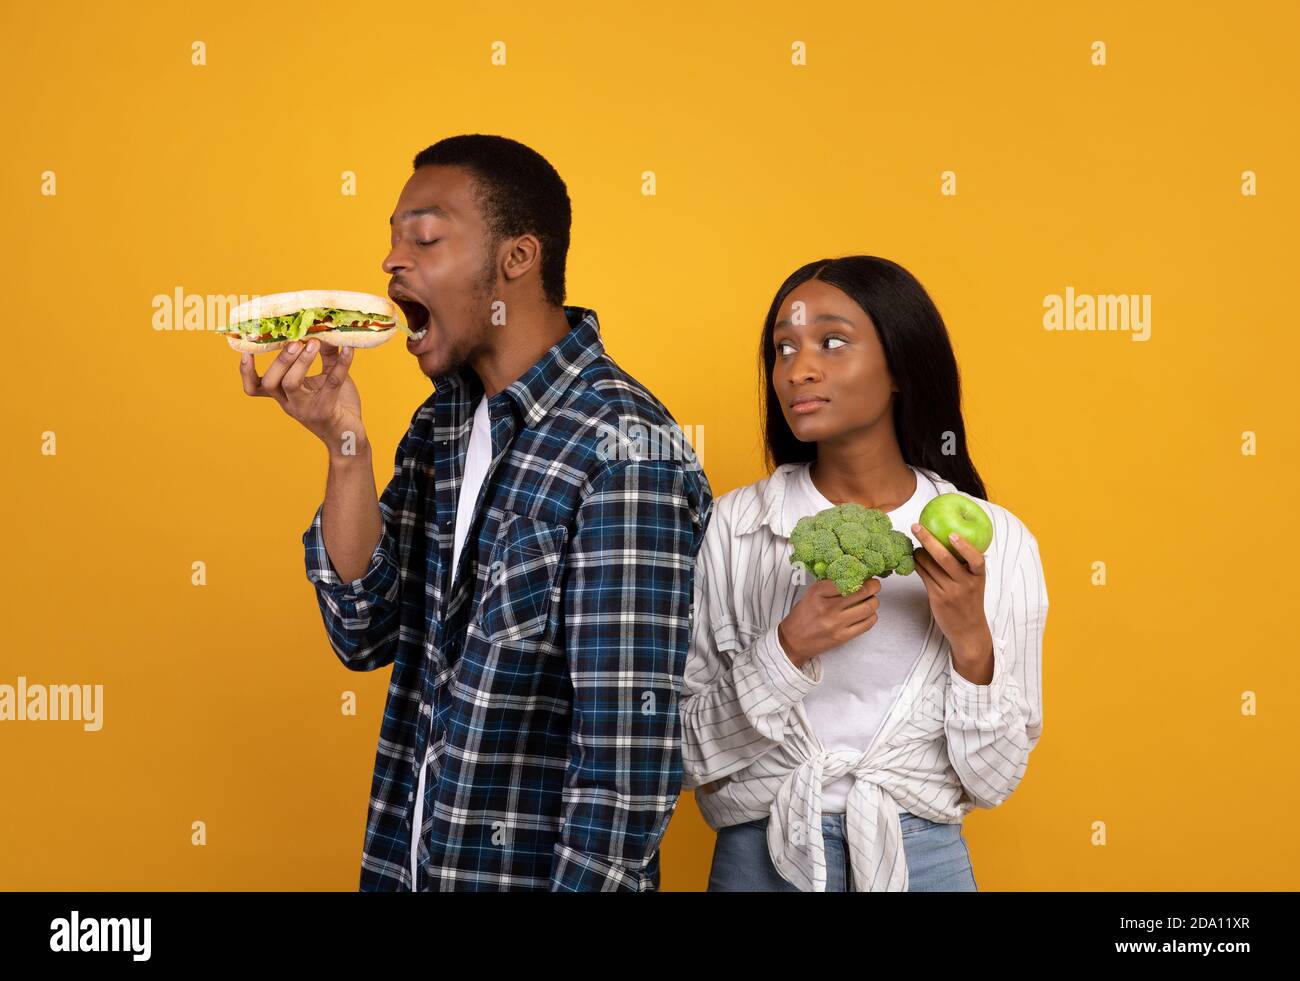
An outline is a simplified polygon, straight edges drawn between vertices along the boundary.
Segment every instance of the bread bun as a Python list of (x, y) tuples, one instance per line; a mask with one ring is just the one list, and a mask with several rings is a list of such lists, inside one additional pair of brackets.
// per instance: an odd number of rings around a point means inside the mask
[[(373, 348), (381, 345), (393, 337), (397, 331), (396, 325), (385, 329), (315, 331), (299, 339), (303, 344), (312, 339), (338, 347)], [(231, 347), (240, 352), (256, 353), (281, 349), (291, 342), (287, 339), (263, 342), (250, 341), (237, 336), (227, 334), (226, 338)]]
[[(232, 308), (227, 315), (228, 329), (244, 322), (293, 314), (305, 309), (339, 309), (393, 319), (393, 325), (384, 329), (344, 330), (339, 329), (311, 332), (298, 339), (304, 342), (313, 339), (338, 347), (374, 348), (393, 338), (397, 328), (397, 307), (388, 297), (356, 291), (336, 290), (300, 290), (255, 297)], [(277, 350), (291, 343), (291, 339), (282, 338), (274, 341), (258, 342), (233, 333), (224, 332), (229, 345), (237, 351), (251, 353)]]
[(227, 322), (231, 326), (251, 320), (291, 314), (307, 308), (328, 308), (353, 311), (396, 318), (397, 308), (389, 297), (360, 292), (335, 290), (301, 290), (255, 297), (232, 308), (228, 313)]

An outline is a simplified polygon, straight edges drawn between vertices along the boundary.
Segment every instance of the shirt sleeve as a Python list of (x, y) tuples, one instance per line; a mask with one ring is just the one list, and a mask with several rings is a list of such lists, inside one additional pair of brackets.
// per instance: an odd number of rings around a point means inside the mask
[(711, 503), (688, 485), (680, 461), (632, 460), (605, 471), (579, 508), (567, 567), (564, 600), (566, 654), (573, 688), (572, 729), (564, 788), (561, 837), (556, 843), (551, 882), (552, 891), (648, 891), (654, 887), (648, 871), (680, 794), (681, 760), (678, 698), (689, 638), (694, 560)]
[(1029, 755), (1042, 733), (1041, 671), (1043, 634), (1048, 606), (1047, 590), (1036, 539), (1028, 534), (1010, 583), (1011, 602), (1006, 631), (994, 640), (994, 673), (989, 685), (975, 685), (953, 668), (945, 704), (945, 728), (950, 762), (976, 807), (991, 808), (1003, 802), (1016, 788), (1026, 772)]
[(314, 587), (331, 647), (346, 668), (357, 671), (370, 671), (390, 665), (396, 658), (403, 572), (398, 547), (401, 526), (412, 526), (414, 502), (414, 460), (407, 458), (414, 441), (415, 420), (396, 450), (393, 475), (378, 501), (382, 519), (381, 537), (372, 554), (367, 570), (357, 579), (344, 583), (333, 565), (326, 548), (322, 528), (323, 502), (317, 509), (311, 523), (302, 536), (307, 577)]
[(798, 669), (784, 650), (778, 636), (779, 620), (757, 632), (738, 622), (730, 598), (732, 588), (728, 557), (732, 554), (729, 528), (716, 517), (707, 530), (695, 571), (695, 615), (685, 676), (682, 707), (684, 786), (693, 790), (744, 768), (784, 740), (790, 714), (805, 695), (821, 682), (822, 668), (818, 657)]

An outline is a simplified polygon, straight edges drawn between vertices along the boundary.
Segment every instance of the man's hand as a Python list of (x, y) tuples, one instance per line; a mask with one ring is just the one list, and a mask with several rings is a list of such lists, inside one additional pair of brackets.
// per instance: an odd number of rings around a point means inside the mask
[[(261, 378), (257, 374), (254, 355), (248, 352), (241, 356), (240, 372), (245, 393), (250, 396), (266, 396), (275, 399), (284, 411), (324, 442), (334, 456), (348, 432), (354, 434), (354, 450), (366, 445), (366, 436), (362, 419), (359, 393), (348, 372), (354, 356), (352, 347), (341, 348), (311, 339), (305, 345), (296, 341), (282, 349)], [(318, 349), (322, 348), (322, 370), (319, 374), (307, 375)]]

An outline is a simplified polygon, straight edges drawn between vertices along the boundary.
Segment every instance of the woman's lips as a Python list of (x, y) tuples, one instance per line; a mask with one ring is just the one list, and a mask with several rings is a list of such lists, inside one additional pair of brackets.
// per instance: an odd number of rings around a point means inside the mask
[(809, 414), (817, 411), (825, 405), (827, 400), (817, 398), (795, 403), (791, 408), (793, 412), (800, 415)]

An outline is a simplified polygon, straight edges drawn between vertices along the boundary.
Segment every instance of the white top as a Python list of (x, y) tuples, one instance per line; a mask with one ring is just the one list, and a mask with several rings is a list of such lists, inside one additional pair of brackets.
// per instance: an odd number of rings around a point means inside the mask
[[(903, 891), (909, 882), (899, 819), (900, 808), (939, 823), (957, 824), (972, 808), (998, 806), (1019, 785), (1042, 729), (1041, 677), (1042, 641), (1048, 598), (1036, 539), (1018, 518), (1002, 506), (975, 498), (993, 520), (993, 540), (986, 554), (985, 612), (994, 642), (994, 673), (990, 685), (975, 685), (952, 669), (949, 643), (930, 615), (913, 668), (866, 752), (827, 749), (813, 729), (804, 698), (824, 681), (821, 656), (796, 669), (778, 643), (777, 628), (797, 598), (788, 538), (794, 522), (784, 504), (793, 471), (808, 464), (782, 464), (771, 476), (717, 498), (695, 566), (695, 606), (682, 700), (684, 788), (699, 788), (695, 798), (708, 824), (715, 829), (768, 816), (767, 849), (779, 874), (803, 891), (825, 891), (826, 870), (821, 830), (823, 786), (846, 775), (854, 780), (846, 802), (846, 832), (855, 891)], [(956, 492), (954, 484), (927, 470), (921, 470), (939, 493)], [(882, 600), (879, 623), (896, 612)]]
[[(896, 573), (880, 580), (877, 622), (864, 633), (819, 655), (823, 681), (804, 696), (803, 704), (813, 731), (827, 751), (848, 750), (865, 753), (922, 651), (930, 619), (928, 593), (918, 574), (903, 576)], [(788, 524), (834, 506), (818, 489), (810, 477), (810, 468), (805, 466), (792, 469), (784, 504)], [(915, 469), (915, 489), (907, 501), (888, 513), (895, 529), (912, 537), (910, 530), (925, 504), (939, 494), (931, 480)], [(847, 774), (827, 783), (822, 790), (822, 813), (845, 813), (854, 778)], [(799, 601), (814, 580), (810, 578), (796, 591), (791, 605)]]
[[(488, 409), (488, 399), (485, 395), (480, 398), (471, 423), (471, 430), (465, 462), (465, 469), (459, 495), (455, 525), (452, 572), (454, 581), (465, 540), (472, 522), (478, 495), (491, 461), (491, 430)], [(412, 823), (411, 852), (412, 883), (418, 881), (416, 874), (419, 837), (422, 831), (424, 790), (432, 740), (430, 740), (419, 775)], [(431, 712), (430, 729), (432, 733), (433, 718)]]

